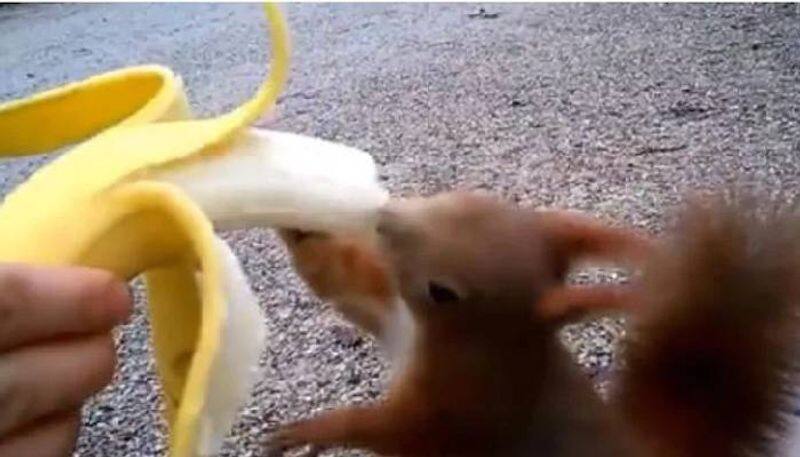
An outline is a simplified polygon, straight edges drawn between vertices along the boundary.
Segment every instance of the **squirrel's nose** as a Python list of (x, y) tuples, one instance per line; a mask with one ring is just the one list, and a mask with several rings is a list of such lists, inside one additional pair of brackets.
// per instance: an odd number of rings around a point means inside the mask
[(398, 200), (388, 201), (378, 212), (376, 230), (379, 236), (385, 241), (392, 245), (400, 244), (414, 237), (416, 231), (414, 222), (418, 215), (413, 200)]
[(390, 201), (381, 208), (378, 211), (376, 230), (379, 236), (384, 237), (390, 237), (393, 233), (397, 233), (395, 229), (401, 216), (398, 211), (396, 202)]

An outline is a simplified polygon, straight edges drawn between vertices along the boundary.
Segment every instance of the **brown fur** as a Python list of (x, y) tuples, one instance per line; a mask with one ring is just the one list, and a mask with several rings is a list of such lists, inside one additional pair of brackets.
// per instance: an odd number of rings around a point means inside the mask
[[(341, 311), (359, 323), (352, 310), (364, 308), (382, 324), (366, 328), (381, 335), (391, 307), (407, 306), (414, 317), (416, 332), (408, 364), (396, 377), (385, 400), (372, 405), (338, 409), (283, 428), (275, 438), (276, 449), (310, 443), (323, 447), (340, 445), (364, 448), (389, 456), (547, 456), (738, 457), (758, 451), (771, 456), (767, 430), (780, 430), (779, 414), (791, 373), (788, 365), (798, 346), (797, 308), (800, 291), (800, 224), (795, 213), (757, 207), (754, 202), (717, 201), (688, 210), (673, 239), (657, 247), (634, 232), (606, 225), (584, 216), (560, 212), (532, 212), (473, 195), (448, 194), (395, 204), (385, 213), (380, 227), (383, 249), (375, 242), (314, 235), (289, 240), (296, 264), (315, 290), (328, 297), (358, 297)], [(638, 313), (626, 353), (629, 359), (612, 405), (603, 405), (555, 339), (559, 324), (589, 312), (624, 308)], [(643, 280), (631, 286), (570, 286), (563, 283), (565, 273), (576, 260), (586, 257), (649, 262)], [(451, 303), (436, 303), (430, 295), (430, 280), (455, 292), (459, 298)], [(358, 262), (341, 261), (355, 245)], [(391, 301), (399, 293), (404, 301)]]
[[(467, 194), (447, 194), (428, 199), (418, 199), (395, 203), (382, 216), (378, 231), (390, 274), (380, 276), (395, 278), (393, 285), (414, 317), (416, 331), (408, 365), (393, 382), (386, 400), (373, 405), (335, 410), (284, 428), (275, 439), (281, 448), (308, 443), (323, 446), (343, 445), (366, 448), (386, 455), (411, 456), (530, 455), (539, 451), (549, 455), (632, 455), (625, 435), (613, 432), (619, 425), (605, 408), (554, 337), (559, 325), (548, 317), (543, 317), (537, 307), (544, 293), (562, 287), (567, 266), (580, 257), (622, 252), (601, 247), (605, 238), (633, 252), (648, 244), (637, 238), (635, 243), (589, 218), (565, 213), (540, 213), (507, 205), (490, 198)], [(448, 287), (460, 295), (456, 303), (435, 303), (429, 293), (430, 280)], [(303, 235), (290, 244), (296, 262), (303, 263)], [(328, 294), (329, 280), (306, 274), (314, 288)], [(574, 439), (567, 431), (578, 430), (600, 438), (591, 443)], [(326, 249), (342, 249), (329, 242)]]
[[(576, 262), (587, 260), (619, 262), (634, 266), (640, 265), (648, 257), (653, 246), (648, 237), (626, 228), (611, 226), (591, 217), (576, 212), (519, 210), (526, 215), (525, 229), (531, 237), (535, 231), (540, 243), (547, 246), (547, 261), (553, 268), (560, 287), (546, 290), (540, 302), (530, 304), (547, 319), (576, 319), (595, 310), (604, 311), (614, 308), (626, 310), (635, 303), (626, 289), (606, 286), (574, 286), (561, 283), (566, 273)], [(294, 230), (280, 230), (279, 234), (289, 249), (294, 267), (319, 297), (330, 301), (343, 315), (363, 329), (379, 337), (385, 332), (384, 325), (397, 304), (395, 300), (399, 294), (391, 280), (390, 266), (379, 246), (377, 238), (367, 235), (336, 235), (302, 232)], [(479, 219), (482, 208), (495, 202), (468, 194), (453, 193), (438, 196), (438, 200), (414, 200), (407, 204), (426, 204), (435, 206), (438, 210), (448, 212), (448, 206), (459, 199), (473, 199), (482, 203), (460, 218), (459, 223), (467, 227), (473, 219)], [(435, 222), (431, 221), (431, 231), (441, 230), (445, 238), (449, 229), (438, 228)], [(429, 213), (435, 213), (437, 209), (430, 208)]]
[(393, 302), (396, 292), (389, 276), (388, 266), (378, 251), (376, 240), (365, 236), (312, 234), (288, 230), (278, 232), (290, 250), (295, 268), (318, 296), (334, 303), (338, 310), (352, 322), (374, 335), (382, 336), (385, 319), (395, 306)]
[(764, 439), (768, 430), (777, 428), (789, 371), (787, 364), (796, 353), (799, 331), (797, 317), (800, 287), (800, 226), (796, 215), (753, 199), (735, 197), (694, 204), (684, 215), (674, 237), (652, 260), (640, 292), (642, 310), (627, 352), (627, 368), (623, 373), (619, 402), (633, 427), (645, 437), (659, 457), (710, 456), (744, 456), (755, 450), (773, 456)]

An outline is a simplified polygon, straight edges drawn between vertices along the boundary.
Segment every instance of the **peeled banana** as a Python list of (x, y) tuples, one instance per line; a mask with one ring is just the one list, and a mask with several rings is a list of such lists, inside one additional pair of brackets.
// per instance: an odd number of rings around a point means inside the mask
[(265, 337), (261, 314), (242, 269), (227, 245), (215, 233), (215, 229), (282, 227), (332, 231), (370, 229), (377, 209), (389, 198), (378, 182), (375, 165), (370, 155), (348, 147), (295, 134), (253, 128), (249, 125), (274, 104), (287, 79), (290, 49), (288, 33), (282, 14), (275, 5), (264, 7), (270, 24), (272, 60), (269, 76), (254, 97), (229, 113), (209, 119), (192, 119), (182, 81), (167, 68), (149, 65), (118, 70), (0, 105), (0, 156), (26, 156), (69, 148), (8, 195), (0, 208), (0, 261), (61, 265), (81, 265), (107, 269), (128, 280), (143, 274), (146, 282), (156, 364), (163, 389), (170, 432), (169, 455), (176, 457), (216, 454), (252, 384)]

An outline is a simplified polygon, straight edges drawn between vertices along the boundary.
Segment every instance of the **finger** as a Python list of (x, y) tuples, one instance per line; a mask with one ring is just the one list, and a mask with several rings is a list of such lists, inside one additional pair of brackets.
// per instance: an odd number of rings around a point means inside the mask
[(24, 426), (37, 419), (80, 406), (84, 400), (108, 384), (112, 377), (116, 360), (113, 341), (109, 334), (84, 337), (80, 339), (55, 342), (47, 345), (26, 347), (0, 356), (0, 431), (0, 435)]
[(107, 271), (75, 267), (43, 267), (14, 264), (0, 264), (0, 350), (16, 347), (36, 341), (67, 335), (97, 333), (103, 332), (126, 320), (132, 309), (132, 301), (126, 285)]
[(0, 457), (23, 456), (50, 457), (66, 457), (71, 455), (74, 449), (80, 424), (80, 415), (78, 411), (73, 411), (48, 418), (27, 428), (18, 431), (7, 437), (0, 438)]

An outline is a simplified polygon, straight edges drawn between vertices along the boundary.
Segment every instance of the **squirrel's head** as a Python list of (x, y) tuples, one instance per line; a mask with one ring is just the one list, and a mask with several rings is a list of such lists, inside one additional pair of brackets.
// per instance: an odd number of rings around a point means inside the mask
[(451, 192), (431, 197), (392, 201), (382, 210), (377, 228), (384, 251), (394, 271), (400, 293), (418, 319), (431, 319), (489, 321), (496, 318), (523, 317), (531, 312), (531, 307), (543, 290), (558, 280), (557, 269), (551, 262), (544, 238), (537, 229), (535, 214), (532, 210), (517, 207), (487, 196), (475, 193)]

